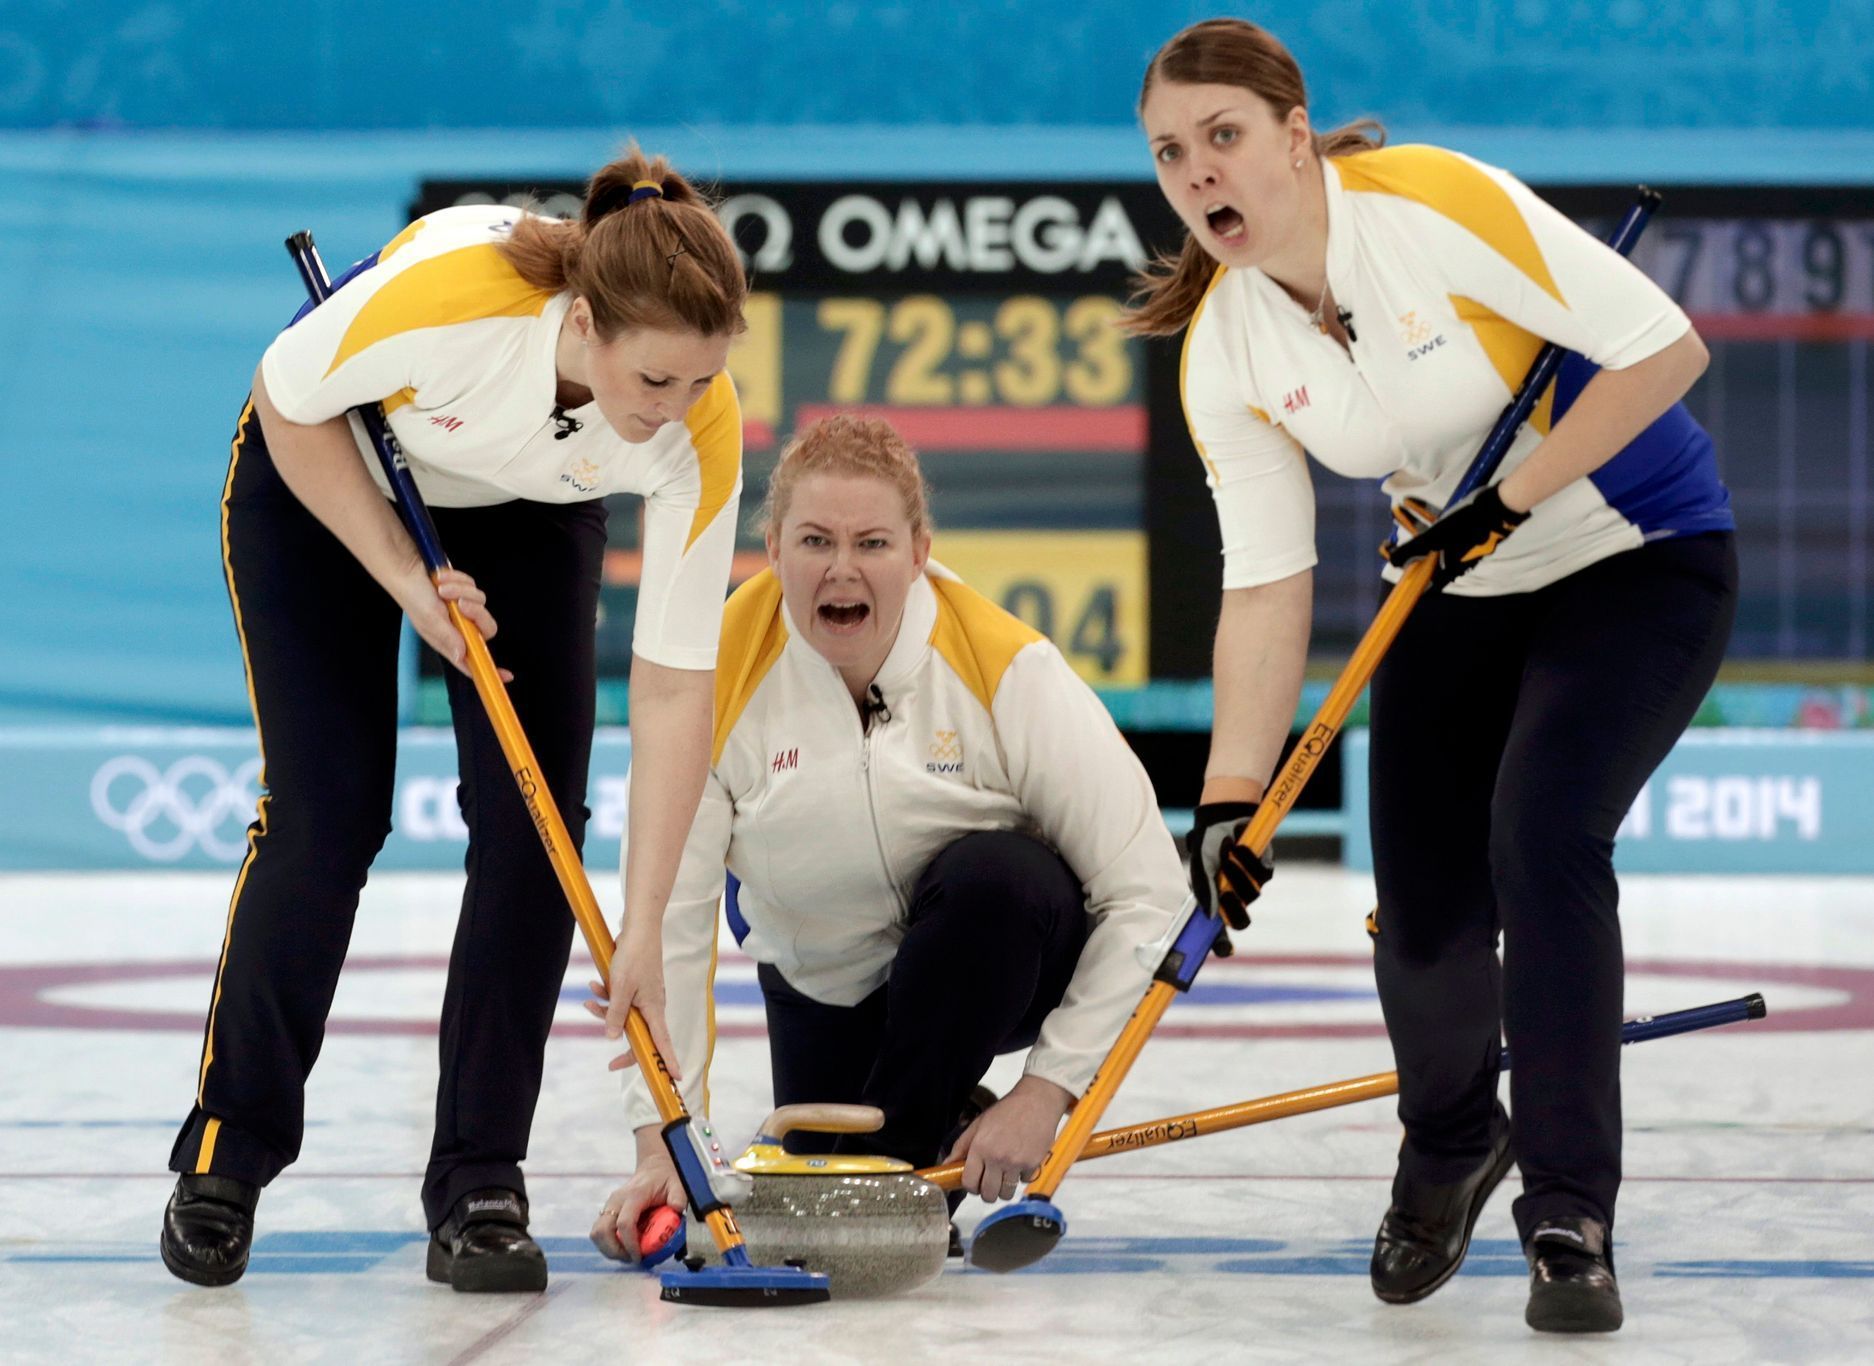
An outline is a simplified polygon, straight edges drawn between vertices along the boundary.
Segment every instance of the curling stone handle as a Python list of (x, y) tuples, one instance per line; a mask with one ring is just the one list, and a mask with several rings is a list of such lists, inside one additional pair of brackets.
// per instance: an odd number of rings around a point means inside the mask
[(776, 1108), (760, 1127), (756, 1143), (779, 1143), (787, 1134), (796, 1130), (830, 1133), (872, 1133), (882, 1127), (884, 1119), (882, 1111), (874, 1106), (834, 1103), (799, 1103)]

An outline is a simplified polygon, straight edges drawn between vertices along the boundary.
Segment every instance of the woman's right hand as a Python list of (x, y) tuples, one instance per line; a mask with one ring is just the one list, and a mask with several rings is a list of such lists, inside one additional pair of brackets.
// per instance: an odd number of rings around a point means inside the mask
[(638, 1223), (645, 1211), (664, 1204), (683, 1210), (688, 1200), (671, 1158), (660, 1146), (654, 1153), (641, 1145), (637, 1169), (629, 1180), (611, 1193), (597, 1217), (589, 1235), (596, 1248), (608, 1258), (634, 1263), (639, 1262)]
[[(491, 640), (498, 628), (486, 605), (486, 594), (467, 573), (452, 568), (444, 570), (433, 582), (420, 567), (406, 575), (407, 589), (398, 598), (416, 633), (450, 664), (467, 675), (468, 644), (449, 612), (449, 604), (454, 603), (485, 640)], [(503, 682), (513, 681), (511, 671), (496, 669)]]

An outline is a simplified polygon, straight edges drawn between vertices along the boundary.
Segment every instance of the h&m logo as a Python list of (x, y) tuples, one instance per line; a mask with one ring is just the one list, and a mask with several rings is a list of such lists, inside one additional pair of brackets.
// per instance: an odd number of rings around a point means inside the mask
[(777, 774), (785, 771), (798, 769), (799, 764), (798, 747), (776, 752), (771, 762), (771, 772)]
[(1419, 320), (1415, 310), (1401, 315), (1399, 321), (1402, 336), (1408, 348), (1407, 357), (1409, 361), (1414, 361), (1446, 345), (1446, 337), (1442, 334), (1434, 335), (1435, 329), (1433, 324)]
[(962, 771), (963, 748), (954, 729), (934, 731), (934, 740), (928, 750), (932, 761), (926, 764), (927, 771), (935, 773), (958, 773)]
[(450, 415), (436, 415), (429, 419), (430, 424), (452, 432), (459, 429), (463, 426), (463, 419)]
[(1285, 413), (1292, 414), (1310, 405), (1310, 399), (1305, 385), (1285, 395), (1282, 401), (1282, 406)]

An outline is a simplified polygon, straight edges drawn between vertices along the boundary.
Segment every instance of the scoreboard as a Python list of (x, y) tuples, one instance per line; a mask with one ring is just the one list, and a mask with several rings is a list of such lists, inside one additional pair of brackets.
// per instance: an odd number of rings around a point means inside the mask
[[(1145, 684), (1151, 672), (1144, 482), (1148, 430), (1145, 346), (1114, 327), (1130, 278), (1155, 247), (1175, 241), (1177, 223), (1150, 184), (945, 182), (735, 182), (718, 187), (718, 212), (750, 268), (748, 327), (730, 352), (745, 422), (744, 522), (759, 502), (780, 449), (793, 431), (835, 410), (886, 417), (920, 454), (932, 490), (936, 557), (981, 591), (1051, 636), (1081, 676), (1098, 685)], [(635, 499), (615, 507), (600, 637), (601, 677), (626, 675), (638, 568)], [(578, 214), (583, 198), (577, 182), (424, 181), (411, 216), (461, 203), (531, 203), (546, 213)], [(745, 525), (738, 540), (737, 582), (766, 565), (757, 528)]]
[[(1182, 231), (1151, 182), (736, 182), (719, 187), (719, 213), (750, 265), (749, 327), (730, 355), (746, 418), (746, 510), (758, 504), (780, 447), (797, 427), (835, 409), (887, 416), (920, 452), (933, 488), (937, 558), (1053, 639), (1083, 678), (1108, 690), (1207, 675), (1220, 593), (1216, 517), (1178, 403), (1178, 340), (1140, 342), (1112, 327), (1133, 274), (1154, 251), (1176, 246)], [(1666, 186), (1664, 211), (1634, 252), (1635, 262), (1684, 306), (1713, 350), (1713, 366), (1687, 403), (1712, 432), (1737, 511), (1744, 583), (1732, 659), (1866, 661), (1874, 651), (1874, 512), (1870, 502), (1870, 346), (1874, 336), (1874, 195), (1849, 188)], [(1370, 482), (1317, 478), (1316, 672), (1330, 677), (1376, 611), (1383, 588), (1372, 549), (1391, 527), (1382, 496)], [(638, 568), (635, 505), (624, 499), (614, 514), (600, 641), (602, 677), (625, 677)], [(579, 213), (583, 187), (571, 181), (424, 181), (411, 216), (456, 202), (529, 201), (549, 213)], [(1552, 203), (1598, 234), (1631, 198), (1631, 185), (1536, 187)], [(739, 582), (765, 563), (758, 535), (744, 527), (734, 576)]]

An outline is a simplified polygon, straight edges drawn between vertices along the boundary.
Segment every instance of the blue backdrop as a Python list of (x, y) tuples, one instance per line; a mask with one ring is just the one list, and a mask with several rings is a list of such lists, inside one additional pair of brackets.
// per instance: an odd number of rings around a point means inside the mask
[(954, 0), (941, 4), (726, 0), (649, 3), (627, 0), (305, 0), (289, 8), (194, 0), (10, 0), (0, 18), (0, 126), (82, 125), (248, 129), (590, 126), (643, 123), (1099, 124), (1127, 122), (1144, 60), (1180, 24), (1219, 13), (1245, 14), (1281, 33), (1309, 72), (1316, 109), (1337, 118), (1379, 107), (1394, 118), (1437, 123), (1527, 126), (1828, 127), (1874, 123), (1874, 4), (1867, 0), (1425, 0), (1381, 6), (1360, 0), (1283, 0), (1252, 6), (1148, 0)]
[[(188, 1), (11, 0), (0, 13), (0, 602), (0, 726), (75, 722), (246, 723), (246, 702), (220, 572), (216, 509), (232, 427), (259, 352), (300, 300), (280, 239), (311, 226), (335, 264), (376, 247), (395, 231), (420, 176), (583, 175), (633, 134), (698, 176), (1146, 176), (1130, 109), (1144, 58), (1172, 29), (1212, 7), (1166, 3), (736, 4), (657, 6), (614, 0), (465, 0), (452, 4), (310, 0), (292, 10)], [(1874, 0), (1795, 4), (1433, 3), (1380, 7), (1335, 1), (1258, 8), (1307, 64), (1323, 121), (1380, 111), (1400, 138), (1444, 142), (1548, 183), (1636, 178), (1869, 182), (1874, 175)]]

